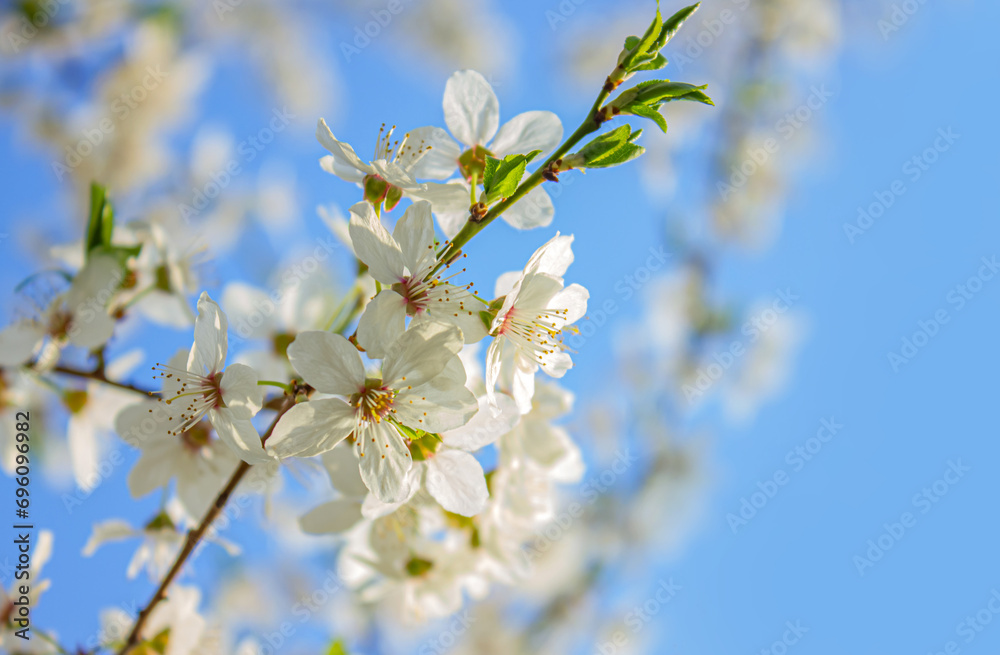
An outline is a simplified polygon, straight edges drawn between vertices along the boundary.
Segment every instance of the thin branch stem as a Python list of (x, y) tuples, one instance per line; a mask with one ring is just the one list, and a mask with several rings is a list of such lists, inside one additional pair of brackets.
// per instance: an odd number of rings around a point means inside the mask
[(508, 209), (544, 181), (544, 173), (552, 164), (560, 159), (574, 146), (588, 135), (598, 130), (603, 121), (599, 120), (603, 102), (609, 97), (610, 91), (604, 86), (583, 122), (545, 162), (520, 184), (513, 194), (492, 207), (480, 221), (470, 219), (439, 255), (439, 261), (443, 263), (450, 261), (467, 242)]
[(144, 389), (131, 384), (119, 382), (109, 379), (101, 368), (91, 371), (85, 371), (64, 366), (59, 365), (54, 367), (51, 371), (56, 373), (73, 376), (80, 378), (95, 380), (111, 386), (148, 396), (152, 393), (152, 390)]
[[(125, 655), (141, 641), (141, 633), (156, 606), (166, 598), (167, 590), (218, 516), (241, 481), (252, 466), (245, 461), (241, 462), (196, 528), (189, 531), (183, 547), (176, 557), (171, 567), (149, 601), (139, 613), (136, 621), (125, 643), (119, 651), (117, 655)], [(262, 446), (272, 434), (279, 420), (295, 403), (297, 387), (293, 382), (292, 391), (286, 398), (277, 415), (261, 439)]]

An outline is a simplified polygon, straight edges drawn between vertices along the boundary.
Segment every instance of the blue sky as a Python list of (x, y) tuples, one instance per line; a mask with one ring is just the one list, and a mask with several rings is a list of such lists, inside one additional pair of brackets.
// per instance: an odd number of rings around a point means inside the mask
[[(717, 431), (711, 458), (715, 483), (700, 530), (679, 557), (658, 567), (683, 587), (653, 625), (663, 653), (759, 652), (787, 634), (786, 621), (809, 629), (788, 651), (806, 653), (938, 653), (955, 641), (953, 652), (988, 653), (1000, 646), (1000, 619), (988, 606), (1000, 582), (993, 503), (1000, 486), (993, 469), (1000, 453), (996, 440), (996, 325), (1000, 275), (982, 262), (1000, 255), (997, 199), (990, 182), (998, 171), (992, 64), (1000, 53), (994, 30), (1000, 10), (993, 2), (926, 3), (884, 43), (870, 24), (848, 27), (846, 50), (826, 83), (836, 94), (822, 109), (823, 145), (794, 179), (781, 234), (764, 253), (722, 252), (718, 281), (722, 295), (749, 301), (788, 287), (799, 296), (810, 325), (789, 388), (748, 426), (735, 428), (709, 416)], [(656, 209), (643, 199), (633, 171), (623, 166), (568, 185), (556, 200), (556, 222), (551, 228), (522, 235), (498, 223), (466, 248), (482, 285), (524, 259), (557, 229), (576, 234), (573, 280), (590, 288), (593, 299), (615, 298), (614, 283), (644, 260), (650, 240), (659, 238)], [(122, 468), (79, 511), (66, 515), (55, 492), (36, 497), (41, 517), (56, 533), (56, 555), (49, 572), (56, 582), (36, 616), (39, 625), (54, 626), (71, 641), (85, 638), (96, 626), (93, 608), (149, 595), (146, 582), (124, 583), (120, 565), (133, 546), (111, 546), (89, 561), (77, 557), (93, 521), (111, 515), (142, 516), (156, 506), (156, 498), (131, 506)], [(390, 50), (372, 47), (343, 69), (348, 109), (331, 126), (364, 155), (380, 122), (441, 123), (440, 97), (448, 71), (399, 61)], [(6, 153), (4, 232), (17, 233), (16, 220), (43, 215), (46, 224), (67, 226), (46, 156), (26, 149), (17, 124), (0, 117), (0, 140)], [(310, 208), (332, 200), (347, 207), (355, 190), (320, 171), (315, 161), (322, 153), (311, 136), (315, 117), (302, 117), (269, 153), (291, 162), (298, 177), (308, 234), (325, 233)], [(523, 55), (518, 68), (498, 85), (503, 117), (537, 107), (554, 109), (571, 127), (590, 102), (552, 80), (558, 73)], [(229, 61), (217, 72), (205, 99), (205, 120), (224, 122), (238, 138), (262, 126), (273, 106), (258, 82), (238, 75), (238, 62)], [(583, 396), (601, 388), (596, 371), (607, 365), (614, 330), (603, 330), (583, 348), (567, 384)], [(503, 6), (525, 43), (550, 35), (541, 7), (516, 1)], [(781, 471), (788, 481), (734, 534), (726, 517)], [(5, 310), (13, 305), (12, 286), (30, 270), (20, 254), (6, 249), (0, 296)], [(277, 259), (281, 239), (216, 273), (253, 279), (257, 262)], [(852, 244), (843, 225), (857, 220), (858, 209), (879, 202), (893, 202)], [(844, 426), (799, 468), (793, 449), (809, 448), (824, 419)], [(921, 330), (934, 332), (907, 362), (894, 368), (888, 357)], [(858, 562), (880, 538), (892, 547), (861, 573)], [(995, 622), (979, 631), (959, 624), (978, 612)], [(898, 540), (883, 535), (906, 517), (913, 517)], [(168, 351), (189, 344), (189, 334), (171, 333)], [(622, 592), (642, 602), (651, 591), (638, 586)], [(580, 11), (607, 11), (607, 4), (593, 0)], [(620, 317), (639, 314), (638, 304), (624, 304)], [(338, 57), (335, 35), (325, 56)], [(341, 24), (332, 34), (350, 34), (350, 24)]]

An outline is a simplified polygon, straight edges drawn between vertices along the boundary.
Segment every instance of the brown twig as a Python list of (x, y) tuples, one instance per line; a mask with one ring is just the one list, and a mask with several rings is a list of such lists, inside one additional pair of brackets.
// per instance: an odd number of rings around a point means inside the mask
[[(156, 606), (165, 599), (167, 590), (199, 543), (227, 503), (230, 497), (252, 466), (246, 462), (242, 461), (196, 528), (189, 531), (183, 547), (169, 570), (150, 600), (139, 613), (136, 621), (125, 643), (119, 651), (117, 655), (125, 655), (141, 641), (141, 632)], [(295, 403), (296, 396), (300, 388), (298, 384), (293, 382), (292, 393), (287, 395), (284, 402), (277, 415), (261, 439), (262, 446), (272, 434), (279, 420)]]
[(53, 372), (77, 377), (87, 379), (95, 380), (121, 389), (130, 391), (144, 395), (150, 395), (152, 390), (143, 389), (133, 385), (119, 382), (109, 379), (104, 372), (102, 367), (92, 371), (85, 371), (64, 366), (55, 366), (52, 370)]

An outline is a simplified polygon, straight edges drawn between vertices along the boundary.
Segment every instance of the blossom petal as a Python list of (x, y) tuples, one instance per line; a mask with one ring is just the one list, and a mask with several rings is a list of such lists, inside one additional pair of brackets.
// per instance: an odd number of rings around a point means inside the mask
[[(543, 273), (532, 273), (523, 278), (514, 300), (513, 307), (531, 312), (555, 307), (553, 299), (564, 290), (562, 279)], [(505, 315), (505, 311), (500, 313)]]
[(572, 359), (570, 354), (562, 351), (557, 351), (544, 356), (541, 368), (548, 375), (552, 377), (559, 378), (563, 377), (568, 370), (573, 367)]
[(384, 357), (390, 346), (405, 332), (406, 300), (396, 292), (390, 289), (384, 289), (367, 305), (359, 321), (357, 332), (358, 343), (362, 346), (371, 358), (380, 359)]
[(542, 151), (543, 155), (555, 149), (562, 142), (563, 128), (557, 115), (549, 111), (529, 111), (517, 115), (501, 127), (489, 148), (498, 159), (508, 154), (526, 154), (537, 149)]
[(300, 526), (305, 533), (318, 535), (323, 534), (334, 534), (343, 532), (349, 529), (362, 519), (361, 508), (361, 502), (353, 499), (337, 499), (315, 507), (299, 519)]
[(513, 365), (510, 370), (510, 391), (522, 414), (526, 414), (531, 411), (533, 398), (535, 390), (535, 375), (539, 364), (533, 359), (519, 352), (515, 352), (513, 359)]
[(287, 350), (289, 360), (295, 370), (309, 384), (321, 392), (342, 395), (350, 395), (364, 389), (365, 373), (357, 348), (341, 335), (319, 331), (308, 331), (299, 334)]
[(412, 499), (420, 488), (424, 466), (417, 464), (412, 466), (406, 474), (403, 483), (403, 490), (397, 501), (388, 503), (380, 500), (373, 494), (369, 493), (363, 501), (361, 512), (365, 519), (375, 520), (393, 513), (401, 506)]
[(122, 278), (122, 267), (114, 257), (98, 255), (91, 258), (77, 274), (66, 296), (66, 303), (72, 317), (66, 331), (69, 340), (73, 345), (91, 350), (105, 344), (114, 332), (116, 322), (107, 314), (108, 301), (121, 284)]
[(527, 313), (536, 312), (547, 309), (551, 300), (563, 287), (562, 279), (550, 275), (538, 273), (523, 273), (516, 282), (513, 289), (507, 293), (503, 303), (491, 326), (491, 333), (499, 330), (504, 324), (510, 312), (516, 308)]
[(589, 296), (589, 291), (581, 285), (573, 283), (554, 295), (548, 304), (552, 309), (568, 310), (561, 320), (564, 324), (568, 325), (574, 323), (583, 317), (586, 313)]
[(349, 497), (361, 497), (367, 495), (368, 490), (360, 476), (358, 457), (350, 446), (346, 444), (343, 446), (334, 448), (322, 455), (322, 461), (334, 488), (342, 494)]
[(417, 201), (407, 209), (397, 223), (393, 233), (393, 238), (401, 250), (403, 260), (411, 276), (418, 275), (426, 267), (434, 261), (436, 253), (434, 247), (435, 237), (430, 203), (426, 201)]
[(94, 349), (106, 343), (114, 332), (115, 320), (107, 314), (107, 305), (113, 293), (119, 288), (123, 275), (121, 267), (114, 257), (97, 255), (91, 258), (75, 277), (66, 298), (66, 302), (72, 317), (67, 329), (67, 334), (71, 343), (85, 349)]
[(75, 315), (67, 330), (69, 341), (74, 345), (89, 350), (95, 349), (104, 344), (112, 337), (116, 321), (103, 310), (96, 310), (83, 316)]
[(431, 302), (426, 311), (419, 312), (412, 321), (433, 320), (446, 322), (456, 325), (461, 329), (464, 342), (470, 344), (480, 341), (487, 335), (487, 331), (479, 312), (487, 307), (483, 304), (463, 287), (458, 287), (447, 283), (438, 288), (439, 292), (446, 288), (448, 292), (443, 302)]
[(137, 499), (167, 485), (173, 475), (173, 471), (167, 464), (166, 458), (169, 454), (169, 444), (162, 442), (142, 454), (129, 473), (127, 480), (128, 487), (132, 498)]
[(226, 358), (228, 321), (225, 315), (219, 307), (209, 296), (207, 292), (202, 292), (198, 302), (198, 316), (195, 322), (195, 334), (194, 343), (190, 352), (187, 365), (188, 372), (198, 375), (213, 374), (221, 371)]
[(563, 277), (574, 258), (571, 247), (574, 239), (573, 235), (563, 236), (557, 232), (555, 236), (538, 249), (532, 256), (525, 268), (525, 273), (543, 273), (557, 277)]
[(123, 441), (136, 448), (146, 448), (151, 444), (171, 436), (170, 432), (173, 426), (179, 424), (183, 420), (178, 417), (184, 410), (176, 406), (153, 400), (145, 400), (124, 408), (116, 415), (114, 423), (115, 431)]
[(501, 393), (496, 395), (497, 406), (500, 412), (496, 415), (488, 409), (489, 401), (485, 396), (478, 400), (479, 411), (464, 426), (441, 433), (441, 437), (445, 445), (452, 448), (473, 452), (494, 442), (515, 427), (521, 418), (521, 414), (514, 400), (507, 394)]
[(489, 497), (489, 493), (482, 468), (478, 461), (470, 454), (461, 450), (443, 449), (434, 454), (427, 462), (426, 479), (426, 487), (431, 496), (447, 511), (464, 516), (474, 516), (483, 509)]
[(409, 196), (430, 202), (435, 213), (439, 215), (439, 223), (441, 213), (451, 213), (460, 214), (467, 219), (471, 203), (470, 188), (467, 184), (455, 181), (446, 183), (427, 182), (422, 189), (409, 192)]
[(84, 266), (74, 278), (66, 297), (66, 303), (72, 313), (76, 315), (88, 309), (105, 309), (114, 291), (118, 289), (123, 278), (122, 269), (116, 258), (107, 255), (94, 255)]
[(256, 464), (274, 461), (272, 457), (265, 452), (260, 441), (260, 435), (249, 420), (235, 418), (230, 410), (226, 408), (217, 408), (209, 411), (209, 418), (220, 439), (233, 452), (247, 463)]
[(383, 383), (395, 389), (401, 385), (416, 387), (430, 380), (442, 372), (450, 359), (460, 351), (463, 344), (462, 333), (456, 326), (436, 321), (422, 321), (409, 328), (392, 346), (383, 361)]
[(67, 436), (72, 468), (77, 486), (86, 491), (91, 491), (101, 481), (98, 472), (98, 464), (100, 452), (96, 425), (79, 414), (70, 414), (67, 426)]
[(301, 403), (293, 407), (282, 416), (267, 443), (267, 451), (283, 459), (289, 457), (309, 457), (329, 451), (355, 430), (355, 409), (340, 399), (333, 398), (314, 400)]
[(495, 284), (494, 297), (497, 298), (511, 293), (522, 276), (522, 271), (510, 271), (500, 275)]
[(538, 391), (533, 400), (533, 415), (542, 417), (551, 420), (563, 416), (572, 410), (575, 398), (573, 393), (553, 382), (542, 381), (538, 386)]
[(498, 404), (495, 388), (500, 376), (504, 345), (507, 341), (506, 338), (498, 337), (491, 342), (487, 352), (486, 365), (486, 377), (485, 381), (486, 393), (493, 414), (499, 414), (500, 410)]
[(255, 370), (243, 364), (234, 363), (227, 367), (222, 377), (220, 385), (224, 404), (232, 411), (235, 418), (242, 419), (251, 419), (263, 406), (263, 391), (257, 383), (259, 379)]
[(381, 160), (372, 161), (371, 167), (374, 173), (390, 185), (397, 187), (405, 192), (412, 192), (422, 190), (425, 184), (417, 182), (404, 167), (394, 161)]
[(360, 202), (350, 208), (351, 217), (349, 227), (351, 239), (358, 258), (368, 266), (370, 275), (383, 284), (393, 284), (403, 280), (405, 273), (402, 253), (399, 246), (382, 224), (371, 205), (366, 202)]
[(513, 205), (505, 212), (501, 216), (506, 222), (516, 229), (525, 230), (548, 226), (554, 218), (554, 206), (550, 197), (541, 185), (533, 189), (518, 202)]
[(9, 367), (20, 366), (30, 360), (45, 334), (40, 325), (33, 322), (23, 321), (12, 324), (0, 331), (0, 366)]
[(346, 181), (361, 184), (364, 178), (367, 173), (348, 164), (343, 163), (343, 161), (332, 155), (326, 155), (319, 159), (320, 167), (325, 171)]
[(464, 384), (464, 380), (460, 381), (441, 376), (428, 383), (402, 391), (397, 396), (395, 404), (395, 418), (405, 425), (433, 432), (437, 432), (453, 429), (466, 424), (478, 412), (478, 406), (475, 396)]
[(125, 521), (121, 519), (109, 519), (94, 525), (92, 532), (82, 551), (82, 556), (87, 557), (92, 556), (99, 546), (109, 542), (123, 540), (137, 536), (137, 530)]
[(370, 491), (383, 503), (398, 503), (406, 497), (408, 490), (404, 482), (412, 463), (408, 450), (401, 437), (388, 422), (384, 421), (368, 425), (358, 436), (359, 444), (363, 446), (360, 457), (360, 467), (361, 477)]
[(446, 83), (443, 104), (445, 121), (453, 136), (459, 141), (469, 147), (487, 144), (496, 133), (499, 123), (499, 102), (489, 82), (479, 73), (473, 70), (463, 70), (453, 74)]
[(438, 127), (429, 126), (410, 130), (406, 145), (416, 150), (427, 150), (420, 157), (409, 169), (410, 174), (416, 178), (447, 179), (456, 171), (458, 158), (461, 154), (461, 149), (449, 135), (446, 131)]
[(434, 211), (441, 231), (449, 240), (457, 235), (467, 222), (470, 215), (468, 209), (463, 209), (458, 211)]
[(347, 181), (354, 182), (360, 182), (366, 173), (370, 172), (370, 168), (360, 159), (350, 145), (337, 140), (327, 125), (324, 119), (320, 118), (317, 125), (316, 138), (332, 155), (321, 159), (321, 164), (325, 170)]

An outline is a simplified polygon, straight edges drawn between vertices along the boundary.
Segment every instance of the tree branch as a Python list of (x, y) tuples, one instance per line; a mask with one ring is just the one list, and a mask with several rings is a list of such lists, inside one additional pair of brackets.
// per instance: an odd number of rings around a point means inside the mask
[[(119, 651), (117, 655), (125, 655), (141, 641), (141, 632), (156, 606), (166, 598), (167, 590), (197, 546), (227, 503), (232, 494), (252, 466), (242, 460), (197, 527), (189, 532), (182, 549), (150, 600), (139, 613), (136, 621), (125, 643)], [(272, 434), (279, 420), (295, 403), (296, 393), (300, 389), (299, 384), (292, 382), (292, 391), (285, 399), (275, 418), (261, 439), (262, 446)]]
[(148, 396), (154, 391), (145, 389), (130, 384), (118, 382), (110, 379), (106, 376), (102, 366), (92, 371), (85, 371), (64, 366), (56, 366), (52, 369), (52, 372), (73, 376), (80, 378), (94, 380), (122, 389)]

